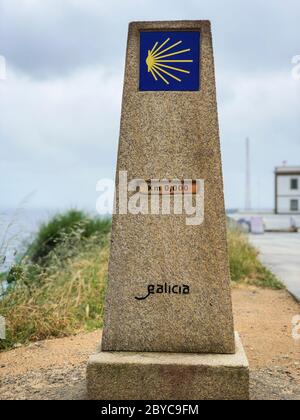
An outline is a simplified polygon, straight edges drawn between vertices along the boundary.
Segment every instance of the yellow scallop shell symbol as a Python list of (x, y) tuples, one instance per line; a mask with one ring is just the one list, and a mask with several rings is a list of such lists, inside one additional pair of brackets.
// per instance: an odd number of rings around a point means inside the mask
[[(157, 81), (158, 77), (164, 81), (168, 86), (170, 83), (166, 77), (167, 76), (181, 83), (181, 79), (175, 74), (181, 73), (190, 74), (190, 71), (186, 70), (180, 66), (176, 67), (169, 65), (171, 63), (192, 63), (193, 60), (176, 59), (176, 56), (181, 54), (186, 53), (191, 51), (191, 49), (186, 49), (174, 52), (170, 51), (182, 43), (182, 41), (179, 41), (172, 45), (162, 50), (162, 48), (168, 44), (171, 38), (167, 38), (160, 46), (158, 42), (156, 42), (151, 51), (148, 51), (148, 55), (146, 59), (146, 63), (148, 68), (148, 72), (152, 74), (153, 78)], [(171, 60), (170, 57), (174, 57)]]

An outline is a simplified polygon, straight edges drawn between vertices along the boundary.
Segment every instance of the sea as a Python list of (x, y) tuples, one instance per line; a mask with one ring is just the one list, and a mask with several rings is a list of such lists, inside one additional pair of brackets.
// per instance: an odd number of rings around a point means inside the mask
[[(0, 209), (0, 273), (6, 272), (16, 261), (25, 248), (29, 241), (33, 239), (40, 225), (45, 222), (51, 217), (58, 212), (57, 210), (41, 209), (18, 208), (20, 209)], [(0, 295), (6, 289), (7, 285), (3, 281), (0, 288)]]

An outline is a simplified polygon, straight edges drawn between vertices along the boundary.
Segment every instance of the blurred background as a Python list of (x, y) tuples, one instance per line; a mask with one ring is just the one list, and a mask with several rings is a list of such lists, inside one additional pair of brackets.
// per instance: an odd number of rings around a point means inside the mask
[[(300, 3), (296, 0), (273, 0), (244, 2), (239, 0), (229, 0), (225, 3), (220, 0), (191, 0), (183, 2), (179, 0), (152, 1), (138, 0), (42, 0), (0, 0), (0, 54), (6, 63), (6, 77), (0, 80), (0, 208), (3, 216), (21, 207), (25, 209), (27, 224), (34, 223), (38, 218), (54, 211), (74, 207), (94, 212), (97, 198), (96, 181), (102, 178), (114, 178), (118, 140), (124, 65), (128, 22), (137, 20), (211, 19), (213, 29), (226, 203), (227, 209), (243, 209), (247, 200), (246, 194), (251, 194), (251, 207), (257, 209), (274, 209), (274, 168), (284, 161), (289, 165), (300, 165), (300, 80), (295, 77), (296, 56), (300, 54), (299, 43)], [(246, 137), (250, 139), (249, 165), (251, 190), (247, 192)]]

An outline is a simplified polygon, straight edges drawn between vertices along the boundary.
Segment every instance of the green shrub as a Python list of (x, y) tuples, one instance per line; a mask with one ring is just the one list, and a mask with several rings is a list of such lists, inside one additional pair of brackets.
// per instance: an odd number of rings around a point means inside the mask
[(29, 245), (27, 250), (25, 253), (26, 257), (33, 263), (44, 265), (50, 253), (52, 252), (62, 243), (66, 245), (66, 239), (68, 239), (70, 245), (79, 241), (96, 235), (100, 237), (105, 237), (110, 232), (111, 226), (111, 219), (94, 218), (81, 211), (71, 210), (65, 213), (57, 215), (49, 221), (41, 226), (33, 243)]

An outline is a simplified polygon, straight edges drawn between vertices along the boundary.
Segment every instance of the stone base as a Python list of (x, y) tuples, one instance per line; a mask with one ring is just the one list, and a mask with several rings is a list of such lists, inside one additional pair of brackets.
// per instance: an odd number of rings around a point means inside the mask
[(245, 400), (249, 399), (249, 368), (248, 361), (238, 334), (236, 334), (236, 353), (232, 355), (149, 353), (101, 352), (92, 356), (89, 361), (87, 369), (87, 376), (88, 398), (94, 400)]

